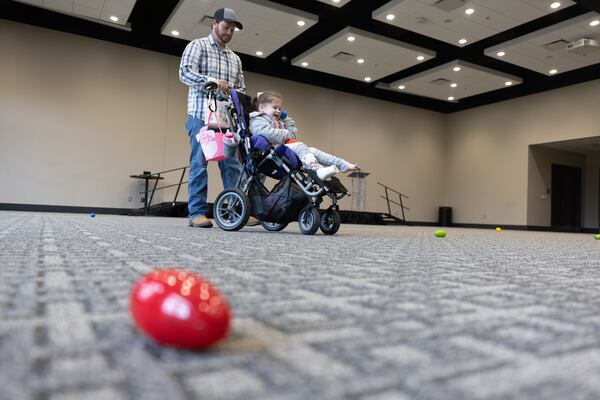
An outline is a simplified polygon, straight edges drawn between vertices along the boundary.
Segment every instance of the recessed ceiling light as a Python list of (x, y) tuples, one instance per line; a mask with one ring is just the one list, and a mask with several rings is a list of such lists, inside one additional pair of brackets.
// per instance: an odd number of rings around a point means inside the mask
[(559, 71), (557, 69), (553, 69), (549, 71), (549, 74), (555, 74)]
[(398, 89), (403, 90), (406, 88), (404, 85), (400, 85), (399, 87), (398, 85)]
[(357, 58), (357, 63), (361, 64), (365, 62), (365, 60), (360, 58), (358, 60)]
[(506, 55), (507, 54), (503, 51), (499, 51), (497, 54), (498, 57), (502, 57)]
[(303, 62), (300, 64), (304, 67), (306, 67), (310, 64), (307, 62)]
[(421, 61), (425, 59), (425, 57), (421, 55), (417, 57), (417, 60)]
[(595, 20), (591, 22), (590, 21), (590, 26), (594, 26), (593, 27), (598, 25), (600, 24), (600, 20)]
[(511, 81), (506, 81), (505, 84), (505, 86), (510, 86), (514, 83)]
[(258, 56), (262, 56), (263, 54), (263, 52), (261, 51), (256, 51), (256, 55)]
[(457, 83), (452, 83), (449, 85), (453, 88), (456, 88), (458, 86)]
[(335, 3), (339, 3), (341, 1), (339, 0), (332, 0), (334, 4)]
[(172, 30), (174, 31), (171, 31), (171, 34), (174, 36), (179, 36), (180, 34), (180, 32), (176, 30)]
[(468, 16), (469, 15), (473, 14), (475, 10), (473, 8), (469, 8), (465, 10), (465, 12)]
[(306, 23), (304, 22), (306, 21), (300, 20), (298, 22), (297, 20), (297, 25), (301, 27), (304, 26), (305, 26)]
[(463, 38), (459, 40), (459, 42), (458, 40), (459, 44), (463, 44), (467, 43), (467, 39)]
[(395, 15), (393, 14), (388, 14), (386, 17), (387, 20), (390, 21), (394, 20), (395, 19)]
[(115, 16), (110, 16), (110, 20), (114, 22), (118, 22), (119, 20), (119, 18)]
[(554, 2), (549, 6), (553, 9), (559, 8), (561, 5), (561, 3), (559, 2)]
[(457, 66), (453, 68), (453, 71), (458, 72), (462, 69), (461, 68)]
[(453, 101), (456, 99), (452, 96), (451, 96), (449, 97), (448, 98), (449, 101)]
[(356, 37), (355, 39), (355, 36), (349, 36), (348, 35), (347, 40), (351, 42), (355, 41)]
[(367, 82), (369, 82), (373, 79), (370, 77), (366, 77), (363, 79)]

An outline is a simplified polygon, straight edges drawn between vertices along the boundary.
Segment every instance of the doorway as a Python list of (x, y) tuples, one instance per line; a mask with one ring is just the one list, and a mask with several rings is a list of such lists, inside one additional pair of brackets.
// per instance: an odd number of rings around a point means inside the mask
[(552, 164), (551, 175), (551, 226), (568, 230), (580, 230), (581, 226), (581, 206), (582, 172), (581, 168), (568, 166), (557, 164)]

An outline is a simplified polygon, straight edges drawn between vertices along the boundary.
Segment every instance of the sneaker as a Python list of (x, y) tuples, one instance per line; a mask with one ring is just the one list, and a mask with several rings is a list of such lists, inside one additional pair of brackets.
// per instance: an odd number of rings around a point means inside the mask
[(257, 218), (250, 216), (246, 224), (246, 226), (255, 226), (260, 225), (260, 221)]
[(189, 221), (189, 225), (190, 227), (194, 227), (209, 228), (213, 226), (212, 222), (207, 218), (205, 216), (201, 215), (196, 217)]
[(321, 181), (324, 181), (330, 178), (340, 171), (339, 170), (335, 165), (330, 165), (332, 166), (319, 168), (316, 172), (316, 173), (318, 177)]

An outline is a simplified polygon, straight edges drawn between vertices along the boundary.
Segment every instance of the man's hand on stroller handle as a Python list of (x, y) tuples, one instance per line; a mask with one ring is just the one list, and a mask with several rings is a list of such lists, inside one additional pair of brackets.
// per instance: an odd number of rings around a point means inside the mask
[(227, 93), (229, 89), (229, 85), (228, 85), (227, 81), (223, 80), (218, 80), (216, 83), (218, 84), (218, 88), (222, 91), (226, 93)]
[(227, 100), (228, 96), (229, 87), (227, 82), (223, 80), (216, 81), (209, 81), (204, 84), (202, 88), (202, 92), (209, 94), (216, 95), (217, 99), (221, 101)]
[(217, 90), (217, 89), (226, 92), (229, 90), (229, 86), (226, 80), (218, 80), (216, 81), (207, 81), (203, 86), (203, 91), (208, 91), (206, 92)]

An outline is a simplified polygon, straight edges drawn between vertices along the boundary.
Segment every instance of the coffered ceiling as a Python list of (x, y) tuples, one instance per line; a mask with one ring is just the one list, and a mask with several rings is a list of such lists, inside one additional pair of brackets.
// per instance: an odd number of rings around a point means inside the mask
[(229, 46), (241, 56), (245, 70), (427, 109), (449, 113), (600, 78), (600, 0), (590, 0), (317, 0), (2, 0), (1, 18), (180, 56), (188, 41), (209, 34), (211, 15), (220, 7), (234, 8), (245, 28), (237, 32)]

